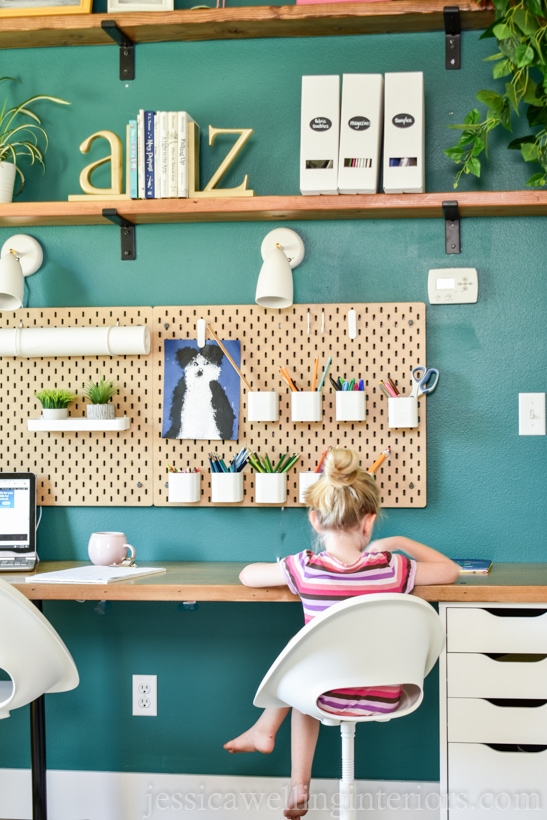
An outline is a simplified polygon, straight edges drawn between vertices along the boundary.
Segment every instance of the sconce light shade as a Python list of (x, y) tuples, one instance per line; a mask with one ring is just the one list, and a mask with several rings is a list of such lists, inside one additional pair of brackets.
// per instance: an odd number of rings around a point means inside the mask
[(280, 228), (272, 231), (264, 238), (261, 248), (263, 263), (257, 283), (255, 298), (256, 303), (267, 308), (276, 308), (280, 309), (290, 307), (293, 303), (293, 283), (292, 268), (296, 267), (304, 259), (304, 245), (300, 236), (293, 230), (286, 228)]
[(20, 234), (13, 236), (3, 244), (0, 254), (0, 310), (14, 311), (22, 307), (24, 295), (24, 278), (36, 272), (41, 266), (43, 259), (42, 248), (36, 239), (27, 235)]

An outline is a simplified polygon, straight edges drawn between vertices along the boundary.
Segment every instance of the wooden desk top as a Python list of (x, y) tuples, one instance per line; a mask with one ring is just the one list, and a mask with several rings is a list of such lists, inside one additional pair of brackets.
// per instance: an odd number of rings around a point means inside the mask
[[(151, 565), (167, 567), (165, 573), (143, 577), (130, 581), (116, 582), (104, 585), (52, 584), (26, 582), (22, 573), (0, 573), (1, 579), (12, 583), (30, 599), (39, 600), (197, 601), (246, 602), (294, 602), (300, 600), (285, 587), (255, 589), (243, 586), (237, 576), (246, 563), (238, 562), (168, 562), (156, 561)], [(414, 594), (430, 602), (490, 602), (547, 603), (547, 563), (535, 564), (494, 563), (489, 575), (464, 575), (455, 584), (417, 587)], [(84, 565), (88, 562), (66, 562), (42, 562), (32, 575)]]

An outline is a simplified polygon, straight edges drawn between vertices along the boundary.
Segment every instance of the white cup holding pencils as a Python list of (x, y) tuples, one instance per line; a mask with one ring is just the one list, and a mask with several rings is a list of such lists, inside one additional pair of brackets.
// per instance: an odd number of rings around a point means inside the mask
[(93, 564), (101, 566), (119, 565), (127, 560), (132, 564), (136, 556), (136, 551), (134, 547), (127, 543), (126, 535), (122, 532), (95, 532), (91, 534), (88, 544), (88, 552), (89, 558)]
[(201, 474), (198, 472), (171, 472), (168, 478), (168, 502), (186, 504), (196, 503), (200, 501), (201, 493), (201, 488), (200, 484)]
[(404, 397), (388, 398), (388, 424), (389, 428), (416, 428), (418, 425), (418, 401), (417, 397), (411, 396)]
[(305, 498), (305, 493), (308, 488), (314, 484), (320, 479), (322, 474), (314, 471), (308, 471), (304, 472), (299, 472), (299, 503), (304, 504), (306, 503)]
[(214, 471), (211, 475), (211, 501), (214, 503), (240, 503), (243, 499), (244, 493), (243, 476), (243, 472), (222, 472), (216, 473)]
[(322, 393), (318, 391), (301, 391), (297, 392), (291, 392), (291, 420), (294, 422), (319, 422), (322, 418)]
[(278, 393), (271, 391), (251, 391), (247, 393), (247, 420), (250, 422), (277, 422), (279, 418), (279, 402)]
[(258, 504), (285, 504), (287, 495), (287, 472), (283, 473), (256, 473), (254, 477), (255, 491), (255, 502)]
[(364, 421), (366, 417), (366, 410), (365, 391), (336, 391), (335, 395), (336, 399), (336, 421)]

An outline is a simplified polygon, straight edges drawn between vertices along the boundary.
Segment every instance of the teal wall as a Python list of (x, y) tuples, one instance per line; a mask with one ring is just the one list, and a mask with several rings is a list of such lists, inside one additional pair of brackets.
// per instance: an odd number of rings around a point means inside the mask
[[(428, 507), (415, 510), (388, 510), (379, 534), (406, 534), (454, 555), (488, 555), (499, 561), (544, 561), (546, 520), (545, 439), (517, 437), (517, 392), (546, 390), (545, 332), (547, 234), (544, 218), (464, 219), (461, 256), (445, 256), (443, 219), (291, 222), (306, 242), (306, 258), (295, 274), (296, 302), (427, 301), (427, 270), (452, 265), (477, 267), (480, 278), (480, 302), (472, 306), (427, 307), (428, 363), (441, 369), (439, 389), (428, 400)], [(459, 121), (473, 104), (475, 91), (489, 83), (488, 45), (475, 33), (463, 34), (463, 70), (445, 72), (443, 33), (408, 35), (139, 45), (136, 50), (136, 80), (127, 84), (118, 81), (118, 50), (114, 47), (18, 50), (3, 53), (2, 73), (22, 78), (22, 94), (55, 93), (72, 100), (71, 108), (41, 108), (51, 139), (46, 176), (29, 172), (23, 199), (56, 200), (78, 191), (78, 172), (91, 160), (78, 153), (80, 141), (98, 129), (110, 129), (122, 135), (126, 121), (140, 108), (187, 109), (202, 126), (253, 127), (255, 134), (226, 184), (237, 184), (246, 171), (257, 194), (298, 194), (299, 102), (301, 74), (424, 70), (427, 124), (427, 190), (452, 191), (453, 168), (441, 152), (456, 139), (446, 126)], [(251, 698), (266, 667), (302, 622), (297, 604), (200, 604), (196, 612), (181, 611), (176, 604), (48, 603), (44, 610), (62, 634), (78, 663), (82, 681), (77, 691), (48, 699), (49, 765), (54, 768), (202, 773), (286, 775), (290, 769), (287, 726), (272, 757), (227, 755), (221, 745), (256, 717)], [(118, 230), (112, 226), (31, 229), (46, 249), (45, 267), (29, 281), (29, 306), (252, 303), (260, 261), (260, 242), (272, 225), (252, 223), (142, 226), (137, 229), (138, 261), (121, 263)], [(96, 529), (124, 530), (144, 560), (268, 560), (306, 546), (309, 536), (305, 513), (298, 509), (45, 508), (38, 537), (42, 559), (85, 559), (88, 535)], [(384, 779), (437, 779), (437, 681), (431, 676), (425, 705), (411, 718), (360, 732), (357, 775)], [(528, 175), (515, 152), (493, 151), (491, 163), (479, 185), (485, 189), (521, 189)], [(130, 685), (133, 672), (159, 675), (159, 717), (147, 720), (130, 717)], [(27, 766), (26, 717), (23, 710), (1, 726), (0, 766)], [(324, 729), (316, 761), (315, 776), (338, 777), (338, 733)], [(222, 143), (210, 150), (202, 139), (202, 178), (208, 179), (226, 149)], [(13, 232), (0, 229), (1, 243)], [(478, 185), (466, 178), (463, 189)]]

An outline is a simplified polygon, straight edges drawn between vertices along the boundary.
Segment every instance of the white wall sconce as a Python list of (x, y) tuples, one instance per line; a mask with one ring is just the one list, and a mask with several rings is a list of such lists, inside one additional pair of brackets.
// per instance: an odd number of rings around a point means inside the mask
[(29, 235), (19, 234), (13, 236), (3, 244), (0, 254), (0, 310), (14, 311), (22, 307), (24, 298), (24, 283), (25, 277), (33, 274), (42, 266), (43, 254), (42, 248), (38, 241)]
[(293, 304), (293, 280), (292, 269), (299, 265), (304, 257), (304, 244), (300, 236), (293, 230), (286, 228), (278, 228), (267, 234), (262, 243), (261, 248), (263, 263), (258, 279), (255, 298), (256, 303), (264, 307), (281, 309), (289, 307)]

